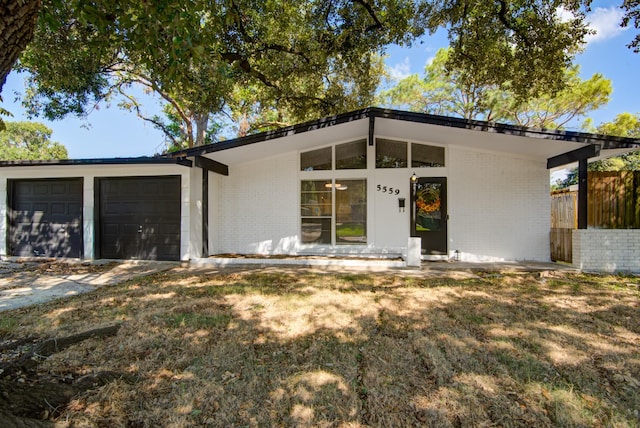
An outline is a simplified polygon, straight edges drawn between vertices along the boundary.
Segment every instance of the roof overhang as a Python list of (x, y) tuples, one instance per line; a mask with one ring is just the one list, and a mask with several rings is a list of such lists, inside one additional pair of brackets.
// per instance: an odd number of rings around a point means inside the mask
[(568, 131), (534, 129), (510, 125), (378, 108), (369, 108), (329, 117), (267, 132), (211, 144), (182, 151), (168, 156), (201, 156), (226, 165), (233, 165), (271, 157), (293, 151), (302, 151), (339, 142), (368, 137), (371, 145), (373, 135), (495, 152), (545, 161), (550, 165), (558, 166), (562, 162), (568, 163), (576, 161), (576, 157), (597, 156), (601, 151), (613, 149), (626, 151), (640, 149), (640, 140)]
[(175, 165), (179, 165), (188, 167), (192, 167), (193, 162), (185, 157), (136, 157), (134, 158), (108, 158), (86, 159), (43, 160), (15, 161), (0, 161), (0, 167), (22, 167), (45, 166), (80, 166), (103, 165), (156, 165), (160, 164)]

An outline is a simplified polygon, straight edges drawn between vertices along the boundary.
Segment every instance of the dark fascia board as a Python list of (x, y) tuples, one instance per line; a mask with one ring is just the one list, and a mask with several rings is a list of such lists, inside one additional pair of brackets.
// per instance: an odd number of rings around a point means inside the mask
[(575, 162), (588, 159), (592, 157), (598, 156), (600, 152), (600, 145), (591, 144), (553, 157), (547, 160), (547, 169), (550, 169), (569, 164)]
[(194, 162), (195, 166), (224, 176), (229, 176), (229, 169), (227, 165), (205, 157), (199, 156), (195, 156)]
[(443, 126), (510, 135), (549, 140), (573, 142), (598, 145), (603, 149), (628, 148), (640, 148), (640, 139), (610, 136), (572, 131), (530, 128), (521, 126), (482, 121), (470, 120), (459, 118), (385, 109), (372, 108), (378, 117)]
[(566, 131), (529, 128), (520, 126), (435, 115), (374, 107), (364, 109), (328, 117), (291, 126), (248, 136), (209, 144), (173, 153), (165, 156), (202, 156), (206, 154), (230, 149), (283, 137), (316, 130), (368, 118), (384, 118), (442, 126), (532, 138), (592, 144), (598, 145), (601, 149), (634, 148), (640, 149), (640, 139), (617, 137), (571, 131)]
[(234, 139), (226, 140), (184, 150), (166, 155), (167, 156), (202, 156), (208, 153), (216, 152), (275, 139), (283, 137), (307, 132), (364, 119), (369, 117), (369, 109), (361, 110), (323, 118), (318, 120), (310, 121), (271, 131), (264, 132)]
[(41, 161), (36, 160), (24, 161), (0, 161), (0, 167), (13, 167), (36, 166), (65, 166), (110, 165), (128, 165), (151, 164), (175, 164), (188, 167), (192, 167), (193, 162), (183, 157), (137, 157), (133, 158), (110, 158), (88, 159), (43, 160)]

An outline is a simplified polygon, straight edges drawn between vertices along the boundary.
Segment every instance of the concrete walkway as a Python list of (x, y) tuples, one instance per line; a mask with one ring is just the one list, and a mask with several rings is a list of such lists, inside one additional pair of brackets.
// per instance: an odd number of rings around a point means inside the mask
[[(55, 274), (37, 272), (35, 268), (38, 262), (27, 262), (21, 263), (0, 261), (0, 311), (18, 308), (91, 291), (99, 287), (114, 285), (130, 279), (168, 270), (180, 265), (180, 262), (163, 262), (129, 261), (119, 262), (112, 268), (106, 270), (87, 273)], [(114, 261), (97, 260), (91, 263), (96, 265), (110, 263)]]

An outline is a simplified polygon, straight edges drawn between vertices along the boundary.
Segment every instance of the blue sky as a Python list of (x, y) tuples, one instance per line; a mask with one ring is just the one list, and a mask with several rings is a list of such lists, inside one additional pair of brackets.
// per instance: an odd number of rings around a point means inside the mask
[[(620, 112), (640, 113), (640, 87), (636, 77), (640, 68), (640, 54), (635, 54), (626, 47), (638, 30), (619, 28), (622, 12), (615, 5), (622, 2), (594, 1), (589, 17), (590, 25), (597, 33), (589, 38), (584, 52), (577, 56), (576, 61), (581, 67), (582, 78), (588, 78), (595, 73), (601, 73), (613, 82), (614, 91), (608, 105), (590, 115), (596, 124), (612, 120)], [(102, 104), (85, 119), (68, 118), (56, 122), (34, 119), (43, 122), (53, 130), (53, 139), (67, 146), (70, 158), (89, 158), (147, 156), (161, 151), (164, 146), (164, 139), (161, 133), (139, 119), (134, 114), (120, 110), (115, 104), (110, 107)], [(432, 59), (439, 48), (446, 47), (448, 43), (445, 31), (440, 31), (434, 35), (424, 38), (409, 48), (392, 47), (388, 49), (386, 62), (394, 77), (401, 78), (413, 73), (422, 73), (426, 64)], [(27, 120), (19, 103), (14, 102), (15, 93), (24, 93), (23, 77), (11, 72), (1, 94), (5, 101), (2, 106), (15, 115), (7, 120)], [(144, 106), (151, 112), (159, 111), (159, 102), (149, 97)]]

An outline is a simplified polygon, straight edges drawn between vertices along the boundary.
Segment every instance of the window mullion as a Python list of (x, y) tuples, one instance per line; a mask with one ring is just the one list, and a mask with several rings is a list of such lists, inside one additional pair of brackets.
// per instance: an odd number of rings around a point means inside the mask
[(332, 230), (331, 235), (332, 236), (331, 245), (335, 246), (337, 241), (336, 236), (336, 218), (337, 214), (336, 205), (336, 180), (335, 175), (332, 179), (332, 217), (331, 226)]

